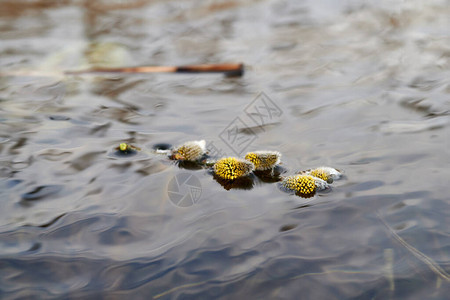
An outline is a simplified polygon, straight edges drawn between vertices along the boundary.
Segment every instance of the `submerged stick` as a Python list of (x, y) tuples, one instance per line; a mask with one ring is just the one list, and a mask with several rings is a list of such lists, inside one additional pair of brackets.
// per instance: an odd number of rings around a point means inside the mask
[(446, 281), (450, 281), (450, 275), (442, 268), (430, 258), (409, 244), (394, 231), (379, 214), (377, 211), (376, 215), (380, 220), (387, 228), (396, 240), (403, 246), (408, 250), (417, 258), (429, 266), (430, 269), (440, 277)]
[(239, 77), (243, 75), (244, 71), (244, 65), (241, 63), (233, 64), (203, 64), (197, 65), (175, 66), (143, 66), (133, 67), (111, 68), (96, 68), (84, 70), (72, 71), (66, 71), (65, 74), (71, 74), (75, 75), (77, 74), (100, 73), (224, 73), (228, 77), (232, 77), (234, 76)]
[(389, 283), (390, 289), (390, 291), (394, 291), (395, 289), (394, 270), (393, 272), (394, 266), (393, 268), (394, 260), (394, 253), (392, 248), (389, 248), (384, 250), (385, 265), (384, 269), (385, 275)]

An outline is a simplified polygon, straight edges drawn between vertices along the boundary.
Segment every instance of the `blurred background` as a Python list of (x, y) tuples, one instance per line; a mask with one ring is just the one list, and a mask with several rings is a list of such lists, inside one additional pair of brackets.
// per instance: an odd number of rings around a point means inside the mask
[[(450, 291), (450, 217), (448, 192), (450, 159), (449, 149), (450, 75), (450, 2), (440, 0), (384, 1), (278, 0), (250, 1), (152, 1), (0, 0), (0, 295), (2, 299), (124, 299), (350, 299), (444, 299)], [(151, 151), (155, 144), (177, 145), (190, 140), (206, 139), (209, 150), (217, 156), (241, 154), (251, 150), (280, 150), (285, 175), (324, 165), (343, 170), (345, 178), (333, 183), (331, 191), (306, 199), (280, 192), (276, 184), (255, 178), (247, 189), (225, 189), (206, 169), (188, 170)], [(230, 79), (219, 74), (110, 74), (64, 75), (63, 71), (97, 67), (223, 63), (245, 63), (245, 76)], [(168, 184), (174, 177), (186, 172), (198, 179), (201, 195), (188, 207), (175, 206), (169, 199)], [(143, 149), (136, 156), (117, 156), (114, 149), (123, 141)], [(236, 126), (245, 144), (233, 145), (227, 130)], [(277, 108), (274, 116), (260, 106), (263, 102)], [(263, 119), (253, 113), (259, 108), (264, 112)]]

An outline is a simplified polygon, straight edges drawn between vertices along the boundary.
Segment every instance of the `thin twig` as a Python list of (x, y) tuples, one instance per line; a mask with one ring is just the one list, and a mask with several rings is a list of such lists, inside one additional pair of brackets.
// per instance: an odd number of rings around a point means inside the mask
[(387, 228), (396, 240), (403, 246), (408, 250), (417, 258), (423, 262), (434, 272), (440, 277), (446, 281), (450, 281), (450, 275), (442, 268), (430, 258), (409, 244), (394, 231), (386, 222), (380, 215), (377, 211), (376, 215), (380, 220)]
[(223, 64), (203, 64), (197, 65), (175, 66), (141, 66), (133, 67), (111, 68), (96, 68), (84, 70), (72, 71), (66, 71), (65, 74), (77, 74), (100, 73), (223, 73), (227, 76), (242, 76), (244, 71), (244, 65), (241, 63), (227, 63)]

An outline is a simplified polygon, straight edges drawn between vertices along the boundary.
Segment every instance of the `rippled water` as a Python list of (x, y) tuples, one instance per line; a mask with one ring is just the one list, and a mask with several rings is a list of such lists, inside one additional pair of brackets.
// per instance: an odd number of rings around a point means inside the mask
[[(0, 18), (0, 294), (2, 299), (36, 298), (145, 299), (444, 299), (450, 291), (450, 215), (448, 207), (450, 114), (450, 2), (444, 1), (198, 1), (23, 1), (1, 1)], [(287, 174), (325, 164), (343, 170), (346, 178), (335, 182), (331, 191), (305, 199), (281, 192), (275, 184), (257, 179), (248, 189), (224, 189), (206, 169), (181, 168), (152, 150), (155, 144), (175, 145), (188, 140), (204, 139), (228, 156), (236, 153), (226, 143), (226, 129), (237, 120), (246, 124), (239, 136), (251, 139), (247, 150), (277, 150), (282, 152), (282, 171)], [(171, 65), (243, 61), (247, 69), (243, 78), (226, 78), (220, 75), (185, 75), (171, 74), (62, 76), (62, 71), (92, 66)], [(202, 189), (194, 204), (183, 208), (172, 203), (167, 189), (171, 179), (184, 172), (197, 178)], [(249, 112), (261, 95), (266, 95), (281, 111), (262, 126)], [(136, 156), (116, 156), (113, 149), (124, 141), (143, 148)]]

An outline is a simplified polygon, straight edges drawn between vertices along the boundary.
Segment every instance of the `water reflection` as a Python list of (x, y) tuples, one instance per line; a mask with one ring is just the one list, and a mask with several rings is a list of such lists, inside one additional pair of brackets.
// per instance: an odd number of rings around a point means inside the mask
[(286, 169), (280, 166), (276, 166), (274, 169), (268, 170), (256, 170), (253, 172), (262, 182), (269, 183), (273, 183), (278, 182), (282, 180), (282, 176), (280, 175), (287, 173)]
[(205, 165), (201, 163), (197, 162), (187, 161), (176, 161), (175, 164), (180, 168), (188, 170), (200, 170), (205, 168)]
[(32, 190), (32, 191), (22, 194), (21, 199), (23, 200), (20, 202), (25, 204), (23, 205), (27, 205), (24, 203), (28, 203), (31, 201), (35, 201), (43, 199), (49, 197), (53, 197), (60, 192), (63, 188), (63, 186), (59, 185), (48, 185), (44, 186), (39, 186)]
[(239, 178), (232, 180), (225, 179), (216, 175), (217, 174), (213, 174), (213, 176), (214, 180), (218, 183), (226, 190), (236, 189), (251, 190), (254, 186), (254, 180), (252, 176), (239, 177)]

